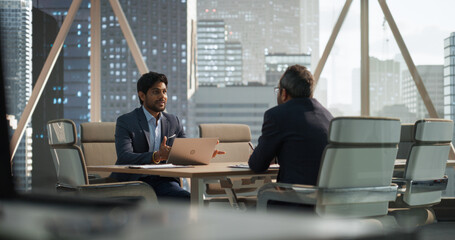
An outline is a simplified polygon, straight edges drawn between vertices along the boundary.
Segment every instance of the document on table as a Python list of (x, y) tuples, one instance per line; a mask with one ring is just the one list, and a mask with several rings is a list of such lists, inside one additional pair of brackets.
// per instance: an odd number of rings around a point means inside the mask
[[(249, 165), (247, 164), (237, 164), (233, 165), (229, 165), (229, 167), (234, 168), (242, 168), (249, 169)], [(269, 167), (269, 169), (279, 169), (279, 164), (271, 164)]]
[(134, 169), (156, 169), (173, 168), (191, 168), (195, 166), (187, 165), (183, 165), (165, 164), (151, 164), (149, 165), (130, 165), (127, 167)]

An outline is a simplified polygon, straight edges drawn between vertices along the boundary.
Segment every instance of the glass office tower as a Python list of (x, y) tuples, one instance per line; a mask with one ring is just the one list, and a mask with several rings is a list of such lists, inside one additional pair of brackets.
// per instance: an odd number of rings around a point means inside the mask
[(242, 62), (242, 46), (240, 42), (232, 41), (227, 41), (227, 33), (225, 28), (225, 24), (223, 20), (198, 20), (197, 39), (197, 44), (198, 48), (197, 57), (197, 75), (199, 85), (224, 84), (227, 85), (243, 84), (242, 79), (242, 73), (243, 69)]
[[(437, 112), (439, 117), (443, 118), (444, 114), (443, 85), (443, 65), (420, 65), (416, 67), (421, 77), (427, 91)], [(415, 83), (410, 74), (408, 70), (404, 70), (402, 74), (402, 99), (404, 104), (408, 107), (411, 112), (416, 114), (416, 119), (420, 119), (425, 118), (430, 116), (426, 108), (418, 91)]]
[(311, 54), (284, 54), (277, 53), (273, 54), (269, 54), (265, 56), (266, 72), (266, 85), (277, 86), (278, 81), (287, 68), (288, 67), (297, 64), (307, 67), (311, 70)]
[(455, 31), (450, 36), (444, 40), (444, 55), (445, 59), (444, 64), (444, 118), (449, 119), (455, 120)]
[(269, 1), (257, 0), (232, 0), (228, 1), (220, 0), (198, 0), (198, 20), (210, 20), (223, 19), (226, 25), (227, 35), (227, 41), (236, 41), (241, 43), (242, 47), (243, 82), (256, 82), (265, 83), (266, 79), (265, 72), (265, 54), (272, 53), (283, 53), (290, 54), (311, 53), (313, 57), (312, 63), (317, 63), (319, 55), (319, 2), (316, 0), (291, 0), (283, 1), (273, 0)]
[[(17, 124), (28, 101), (31, 95), (32, 88), (32, 0), (22, 0), (18, 1), (8, 0), (0, 0), (0, 26), (2, 49), (2, 57), (3, 71), (5, 83), (5, 99), (8, 104), (7, 115), (9, 122), (9, 133), (11, 137), (17, 127)], [(31, 124), (27, 124), (24, 136), (20, 142), (15, 156), (13, 162), (13, 174), (16, 180), (18, 191), (27, 191), (31, 189), (32, 151), (32, 131)]]
[[(78, 125), (83, 122), (90, 121), (90, 99), (89, 95), (90, 77), (90, 21), (90, 9), (91, 5), (89, 0), (84, 0), (81, 4), (69, 31), (60, 54), (63, 58), (64, 73), (63, 88), (63, 97), (56, 99), (56, 104), (62, 104), (64, 107), (64, 117), (73, 120)], [(57, 22), (60, 28), (67, 14), (72, 1), (70, 0), (48, 1), (40, 1), (34, 0), (34, 7), (52, 16)]]
[[(188, 100), (196, 87), (195, 78), (194, 56), (196, 29), (196, 2), (187, 0), (173, 1), (150, 0), (146, 1), (132, 0), (120, 0), (122, 7), (149, 70), (165, 74), (168, 79), (168, 99), (167, 112), (178, 115), (183, 125), (187, 129)], [(117, 20), (108, 1), (101, 1), (101, 48), (102, 59), (101, 82), (102, 94), (101, 99), (102, 121), (115, 121), (119, 115), (129, 112), (140, 105), (137, 96), (136, 85), (140, 75), (120, 28)]]

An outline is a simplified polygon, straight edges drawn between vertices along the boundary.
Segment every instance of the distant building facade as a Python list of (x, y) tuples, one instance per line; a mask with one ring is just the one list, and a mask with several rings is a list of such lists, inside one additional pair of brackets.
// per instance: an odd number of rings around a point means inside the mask
[(444, 68), (444, 110), (444, 118), (449, 119), (455, 120), (455, 31), (449, 37), (444, 40), (444, 55), (445, 59)]
[(400, 74), (400, 64), (393, 60), (381, 60), (374, 57), (370, 57), (370, 114), (374, 116), (378, 115), (382, 110), (384, 106), (389, 106), (399, 104), (401, 103)]
[[(443, 71), (444, 65), (421, 65), (416, 67), (421, 78), (424, 84), (426, 89), (439, 117), (444, 118), (444, 95), (443, 79), (444, 81)], [(418, 91), (415, 83), (413, 79), (408, 70), (404, 70), (402, 74), (402, 100), (404, 104), (408, 107), (410, 112), (415, 113), (417, 119), (425, 118), (429, 117), (428, 112)]]
[[(9, 123), (9, 134), (11, 137), (17, 127), (17, 124), (28, 101), (31, 95), (32, 89), (32, 4), (31, 0), (0, 0), (0, 33), (1, 37), (3, 73), (5, 88), (5, 100), (7, 104), (7, 116)], [(20, 191), (27, 191), (31, 190), (32, 151), (32, 130), (30, 122), (26, 127), (24, 136), (19, 143), (13, 162), (13, 174), (16, 181), (16, 188)]]
[(275, 86), (277, 85), (278, 81), (288, 67), (297, 64), (302, 65), (308, 68), (311, 68), (311, 55), (307, 54), (294, 54), (276, 53), (274, 54), (269, 54), (265, 55), (265, 59), (266, 81), (266, 85)]
[[(168, 1), (152, 0), (148, 1), (134, 0), (120, 0), (121, 4), (139, 47), (149, 70), (165, 74), (168, 79), (168, 100), (167, 111), (179, 116), (185, 129), (188, 125), (188, 100), (196, 89), (195, 55), (196, 45), (196, 4), (195, 0), (177, 1)], [(101, 25), (102, 69), (101, 73), (102, 79), (101, 89), (102, 93), (102, 121), (115, 121), (119, 115), (126, 113), (139, 106), (139, 100), (137, 96), (137, 81), (141, 75), (138, 70), (119, 25), (117, 18), (114, 14), (108, 1), (101, 1)]]
[(316, 0), (291, 0), (283, 1), (273, 0), (269, 1), (257, 0), (233, 0), (229, 1), (217, 0), (198, 0), (198, 20), (206, 20), (223, 19), (226, 25), (227, 37), (227, 41), (238, 41), (242, 44), (243, 78), (243, 82), (258, 82), (265, 84), (266, 80), (265, 71), (265, 55), (269, 53), (285, 53), (290, 54), (311, 53), (313, 59), (311, 60), (312, 64), (318, 63), (319, 51), (319, 2)]
[(235, 85), (242, 84), (242, 47), (240, 42), (228, 42), (227, 39), (224, 20), (198, 20), (197, 39), (197, 75), (199, 85), (211, 85), (216, 84)]
[(252, 136), (252, 143), (256, 146), (259, 137), (261, 133), (264, 112), (268, 109), (276, 105), (276, 95), (274, 95), (272, 86), (231, 86), (227, 87), (205, 86), (200, 86), (193, 97), (193, 101), (195, 108), (191, 112), (192, 120), (194, 127), (189, 130), (187, 134), (192, 137), (199, 137), (197, 125), (204, 123), (236, 123), (245, 124), (250, 127)]

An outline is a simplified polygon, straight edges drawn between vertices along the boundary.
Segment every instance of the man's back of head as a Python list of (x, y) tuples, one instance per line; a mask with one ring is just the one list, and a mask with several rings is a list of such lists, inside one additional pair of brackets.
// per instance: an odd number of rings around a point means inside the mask
[(285, 72), (280, 79), (279, 84), (280, 89), (285, 89), (288, 95), (293, 98), (309, 98), (313, 97), (313, 93), (314, 87), (315, 82), (313, 76), (309, 70), (305, 67), (300, 65), (294, 65), (288, 67)]

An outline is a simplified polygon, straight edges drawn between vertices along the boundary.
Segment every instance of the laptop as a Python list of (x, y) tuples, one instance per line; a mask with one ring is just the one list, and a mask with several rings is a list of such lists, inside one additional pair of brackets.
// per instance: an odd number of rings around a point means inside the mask
[(206, 165), (210, 163), (213, 153), (217, 144), (218, 140), (217, 138), (176, 138), (173, 144), (168, 158), (167, 163), (171, 163), (175, 165)]

